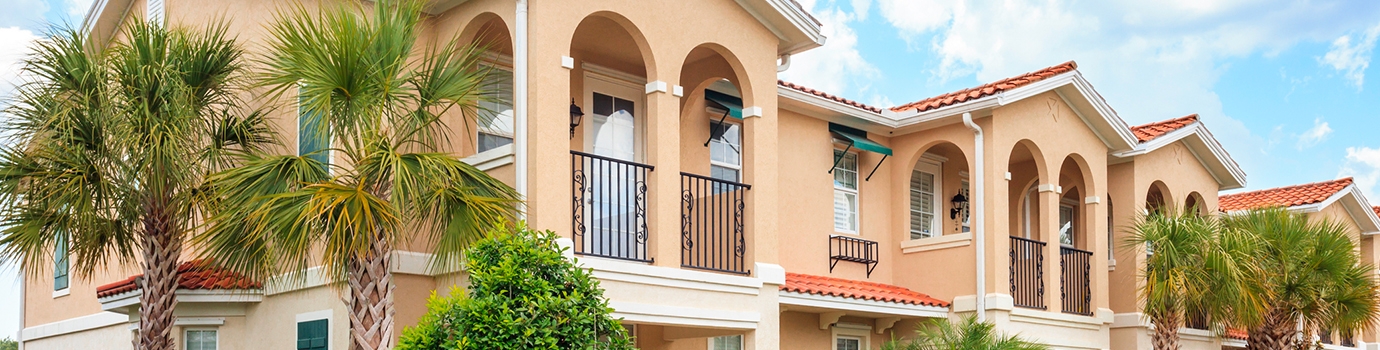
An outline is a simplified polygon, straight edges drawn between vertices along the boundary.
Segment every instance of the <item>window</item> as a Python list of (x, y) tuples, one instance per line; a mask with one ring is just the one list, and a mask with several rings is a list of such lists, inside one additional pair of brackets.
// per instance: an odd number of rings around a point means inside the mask
[(938, 236), (942, 235), (940, 221), (937, 212), (939, 194), (943, 192), (940, 187), (940, 165), (921, 160), (916, 166), (912, 173), (910, 185), (910, 239), (919, 239)]
[(148, 23), (155, 24), (163, 24), (164, 20), (164, 0), (148, 0), (146, 6), (146, 15), (145, 19)]
[(330, 139), (330, 131), (320, 113), (313, 113), (308, 110), (305, 99), (303, 95), (304, 89), (299, 87), (299, 104), (298, 111), (299, 119), (297, 136), (298, 140), (298, 155), (307, 157), (321, 163), (324, 169), (329, 171), (331, 158), (329, 149)]
[(296, 350), (328, 350), (329, 321), (324, 318), (319, 320), (305, 321), (297, 323), (297, 341)]
[(1074, 246), (1075, 234), (1074, 224), (1075, 216), (1075, 206), (1066, 202), (1060, 205), (1059, 210), (1060, 229), (1059, 236), (1060, 244), (1066, 246)]
[(742, 350), (742, 335), (732, 335), (730, 336), (710, 337), (708, 350)]
[(54, 254), (54, 291), (66, 290), (69, 286), (69, 260), (68, 247), (66, 235), (59, 234), (55, 247)]
[(490, 68), (489, 74), (485, 77), (484, 86), (494, 90), (494, 94), (480, 101), (478, 105), (480, 114), (477, 138), (477, 152), (483, 152), (513, 143), (514, 137), (513, 117), (514, 113), (513, 100), (513, 80), (512, 73), (506, 68), (494, 66), (488, 66)]
[(837, 164), (834, 170), (834, 224), (836, 231), (854, 233), (858, 232), (858, 199), (857, 176), (857, 154), (834, 149), (834, 158)]
[(969, 204), (962, 207), (960, 215), (961, 223), (961, 232), (966, 233), (971, 232), (971, 223), (970, 219), (971, 209), (971, 203), (977, 200), (972, 197), (970, 191), (970, 183), (965, 174), (965, 178), (961, 180), (960, 187), (960, 194), (969, 199)]
[(710, 177), (726, 181), (741, 182), (742, 159), (741, 154), (741, 128), (738, 124), (712, 122), (710, 127), (712, 135), (710, 144), (711, 168)]
[(218, 340), (217, 330), (195, 329), (185, 331), (184, 335), (185, 345), (185, 350), (217, 350)]
[(844, 336), (840, 336), (836, 338), (835, 350), (862, 350), (862, 339), (860, 338)]

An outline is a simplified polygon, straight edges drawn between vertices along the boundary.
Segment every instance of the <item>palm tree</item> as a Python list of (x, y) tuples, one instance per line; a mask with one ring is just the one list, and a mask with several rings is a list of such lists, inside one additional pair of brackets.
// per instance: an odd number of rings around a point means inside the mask
[(1228, 216), (1225, 221), (1229, 228), (1251, 234), (1259, 243), (1251, 253), (1258, 272), (1252, 275), (1251, 284), (1255, 290), (1251, 294), (1259, 298), (1260, 302), (1251, 304), (1259, 317), (1241, 322), (1248, 330), (1247, 349), (1291, 349), (1311, 346), (1313, 337), (1319, 330), (1337, 330), (1347, 334), (1355, 334), (1371, 326), (1380, 316), (1380, 306), (1377, 300), (1377, 283), (1372, 273), (1373, 267), (1360, 263), (1356, 245), (1345, 225), (1328, 220), (1310, 220), (1306, 213), (1293, 213), (1281, 208), (1266, 208)]
[(1234, 304), (1244, 302), (1244, 279), (1251, 267), (1247, 260), (1251, 241), (1238, 232), (1223, 229), (1216, 217), (1196, 215), (1197, 209), (1179, 212), (1169, 209), (1161, 209), (1139, 217), (1130, 229), (1130, 235), (1125, 243), (1125, 248), (1147, 247), (1147, 259), (1140, 273), (1145, 281), (1139, 291), (1143, 312), (1153, 325), (1152, 346), (1159, 350), (1176, 350), (1180, 348), (1179, 329), (1184, 326), (1188, 316), (1198, 314), (1218, 323), (1215, 328), (1222, 332), (1221, 321), (1243, 317)]
[[(395, 343), (394, 299), (390, 260), (396, 246), (424, 242), (435, 256), (433, 267), (454, 263), (467, 246), (514, 216), (518, 202), (515, 190), (455, 157), (448, 149), (451, 129), (441, 121), (444, 114), (478, 119), (477, 102), (490, 96), (493, 89), (484, 83), (487, 71), (478, 65), (483, 50), (473, 45), (459, 45), (455, 39), (418, 47), (424, 3), (413, 0), (384, 1), (372, 3), (372, 14), (367, 14), (360, 3), (328, 5), (312, 12), (299, 5), (278, 15), (270, 30), (263, 83), (272, 98), (300, 103), (304, 137), (332, 147), (319, 153), (254, 157), (245, 160), (245, 165), (216, 175), (211, 182), (222, 204), (205, 232), (195, 241), (204, 246), (205, 256), (218, 264), (261, 280), (289, 273), (300, 278), (309, 266), (322, 265), (349, 290), (350, 349), (392, 349)], [(336, 158), (348, 166), (333, 163)]]
[(20, 87), (8, 110), (13, 118), (3, 126), (12, 139), (0, 151), (0, 202), (6, 203), (0, 216), (0, 260), (17, 261), (31, 274), (51, 265), (56, 251), (69, 251), (72, 275), (81, 278), (108, 267), (141, 262), (144, 275), (140, 308), (140, 332), (135, 344), (138, 349), (174, 349), (171, 338), (179, 262), (185, 239), (207, 207), (202, 186), (206, 175), (230, 167), (241, 155), (259, 152), (272, 140), (263, 118), (256, 111), (245, 112), (236, 96), (243, 92), (235, 83), (242, 72), (240, 47), (226, 36), (226, 26), (214, 25), (205, 30), (169, 29), (135, 19), (124, 31), (124, 39), (108, 48), (95, 48), (77, 29), (55, 29), (48, 39), (37, 43), (33, 54), (25, 59), (21, 74), (29, 81)]
[(881, 346), (881, 350), (1044, 350), (1049, 348), (1044, 345), (1027, 341), (1015, 336), (999, 334), (992, 323), (980, 322), (973, 316), (967, 316), (962, 322), (956, 324), (944, 319), (936, 319), (929, 323), (928, 328), (924, 323), (917, 327), (917, 337), (909, 340), (891, 340)]

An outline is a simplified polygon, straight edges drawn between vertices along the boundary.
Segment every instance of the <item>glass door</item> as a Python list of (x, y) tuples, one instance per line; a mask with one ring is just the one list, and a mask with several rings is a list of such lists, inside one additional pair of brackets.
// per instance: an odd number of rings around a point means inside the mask
[(586, 148), (591, 153), (604, 159), (595, 159), (596, 164), (585, 165), (591, 181), (584, 198), (589, 200), (586, 215), (590, 220), (589, 236), (584, 240), (585, 252), (602, 256), (646, 261), (645, 194), (646, 169), (640, 166), (643, 157), (642, 146), (643, 110), (637, 89), (615, 82), (591, 77), (586, 80), (586, 106), (592, 106), (585, 138)]

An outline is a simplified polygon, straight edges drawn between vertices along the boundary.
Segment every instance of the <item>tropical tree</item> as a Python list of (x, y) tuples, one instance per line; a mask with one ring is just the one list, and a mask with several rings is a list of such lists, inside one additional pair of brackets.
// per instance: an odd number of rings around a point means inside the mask
[(917, 337), (907, 340), (891, 340), (881, 346), (881, 350), (1044, 350), (1049, 348), (1045, 345), (1028, 341), (1013, 335), (1005, 335), (996, 331), (994, 323), (980, 322), (973, 316), (969, 316), (957, 323), (952, 323), (945, 319), (935, 319), (927, 324), (923, 323), (916, 328)]
[(245, 91), (236, 84), (242, 72), (240, 47), (226, 36), (226, 26), (214, 25), (202, 30), (172, 29), (134, 19), (123, 31), (123, 38), (107, 48), (96, 47), (77, 29), (55, 29), (47, 40), (36, 42), (33, 53), (25, 59), (21, 73), (27, 80), (18, 90), (7, 112), (13, 117), (3, 126), (11, 140), (0, 151), (0, 218), (0, 262), (17, 260), (30, 276), (52, 265), (56, 250), (70, 253), (71, 273), (80, 279), (106, 267), (141, 262), (143, 273), (138, 349), (174, 349), (171, 339), (179, 263), (187, 236), (208, 207), (202, 186), (208, 174), (230, 167), (237, 158), (263, 150), (272, 138), (261, 114), (243, 108), (237, 97)]
[(456, 263), (464, 248), (516, 214), (517, 195), (513, 189), (461, 160), (448, 150), (451, 130), (441, 117), (460, 115), (468, 120), (483, 119), (475, 107), (495, 90), (483, 83), (488, 72), (479, 65), (482, 49), (453, 39), (419, 45), (424, 3), (416, 0), (385, 0), (366, 5), (359, 2), (325, 5), (309, 10), (298, 4), (279, 14), (269, 28), (262, 83), (270, 99), (299, 104), (303, 140), (317, 140), (330, 148), (301, 155), (250, 156), (241, 166), (213, 176), (211, 184), (221, 205), (205, 231), (196, 241), (204, 246), (205, 257), (227, 268), (263, 280), (288, 273), (301, 277), (310, 266), (321, 265), (349, 290), (350, 349), (391, 349), (396, 344), (392, 276), (389, 267), (394, 248), (407, 244), (422, 244), (434, 254), (434, 268)]
[(1247, 349), (1287, 349), (1312, 347), (1312, 338), (1320, 331), (1339, 331), (1345, 334), (1356, 334), (1374, 324), (1380, 316), (1380, 308), (1373, 266), (1360, 263), (1358, 251), (1350, 230), (1343, 224), (1326, 219), (1312, 220), (1304, 213), (1293, 213), (1281, 208), (1266, 208), (1230, 215), (1225, 220), (1227, 228), (1248, 233), (1259, 242), (1250, 253), (1257, 271), (1250, 278), (1251, 293), (1261, 301), (1250, 305), (1250, 312), (1260, 316), (1240, 322), (1248, 331)]
[(1169, 208), (1162, 208), (1139, 217), (1129, 229), (1130, 234), (1124, 245), (1124, 249), (1133, 250), (1138, 247), (1146, 247), (1147, 257), (1140, 273), (1145, 282), (1138, 291), (1143, 312), (1153, 326), (1152, 345), (1157, 350), (1176, 350), (1180, 348), (1179, 329), (1183, 327), (1189, 317), (1195, 315), (1217, 323), (1216, 327), (1221, 332), (1223, 321), (1250, 316), (1241, 314), (1237, 305), (1251, 299), (1245, 296), (1245, 276), (1251, 272), (1248, 255), (1252, 242), (1239, 232), (1222, 229), (1221, 221), (1212, 216), (1200, 216), (1197, 209), (1177, 212)]

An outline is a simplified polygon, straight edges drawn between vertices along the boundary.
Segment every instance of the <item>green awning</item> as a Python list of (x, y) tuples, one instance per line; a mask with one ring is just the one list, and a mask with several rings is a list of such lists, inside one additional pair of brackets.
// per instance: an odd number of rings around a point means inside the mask
[(870, 140), (866, 137), (867, 133), (861, 130), (833, 123), (829, 123), (829, 130), (836, 138), (849, 142), (853, 148), (889, 156), (893, 155), (893, 151), (887, 147)]
[(712, 104), (728, 111), (728, 115), (740, 120), (744, 118), (743, 113), (743, 106), (742, 101), (740, 98), (714, 91), (710, 90), (705, 90), (705, 99)]

